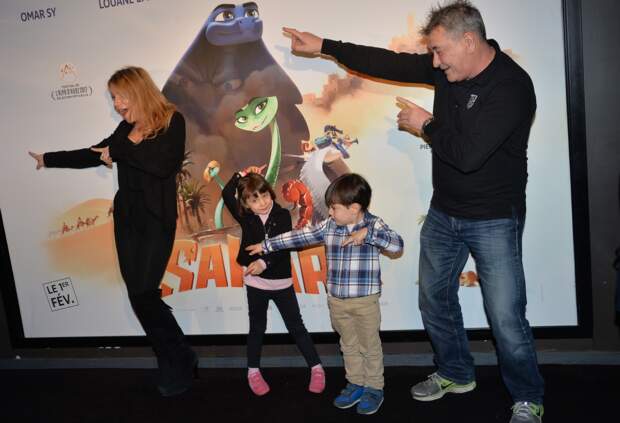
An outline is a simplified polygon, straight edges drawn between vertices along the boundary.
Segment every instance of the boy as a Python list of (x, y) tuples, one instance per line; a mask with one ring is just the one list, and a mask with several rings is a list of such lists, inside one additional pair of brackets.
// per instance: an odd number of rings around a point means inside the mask
[(333, 403), (336, 407), (345, 409), (357, 404), (357, 413), (362, 414), (374, 414), (383, 403), (383, 357), (380, 336), (380, 317), (379, 299), (381, 291), (381, 281), (379, 254), (381, 250), (396, 254), (402, 252), (404, 240), (378, 217), (368, 212), (372, 189), (364, 178), (356, 174), (345, 174), (333, 181), (326, 191), (325, 198), (330, 217), (316, 226), (290, 231), (246, 248), (251, 255), (271, 252), (284, 249), (296, 249), (324, 242), (326, 251), (328, 303), (332, 325), (340, 337), (340, 344), (344, 360), (347, 384)]

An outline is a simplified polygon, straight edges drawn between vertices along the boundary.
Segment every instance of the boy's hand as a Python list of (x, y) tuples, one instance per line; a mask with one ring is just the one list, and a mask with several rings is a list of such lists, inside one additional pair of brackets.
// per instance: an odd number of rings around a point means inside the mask
[(254, 275), (258, 275), (262, 273), (266, 268), (266, 264), (265, 263), (262, 259), (258, 259), (248, 265), (244, 273), (244, 275), (248, 275), (249, 274)]
[(343, 247), (352, 244), (356, 246), (362, 245), (363, 244), (368, 232), (368, 230), (366, 227), (354, 232), (348, 237), (344, 240), (341, 246)]
[(263, 252), (262, 244), (260, 243), (256, 244), (254, 244), (249, 246), (244, 249), (249, 252), (249, 255), (257, 255), (255, 254), (261, 255)]

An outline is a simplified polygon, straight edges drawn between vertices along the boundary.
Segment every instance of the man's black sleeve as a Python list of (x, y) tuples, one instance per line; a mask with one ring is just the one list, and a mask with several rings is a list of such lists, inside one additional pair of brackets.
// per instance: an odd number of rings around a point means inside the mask
[(390, 50), (347, 43), (328, 39), (324, 39), (320, 53), (334, 57), (339, 62), (351, 70), (375, 77), (393, 81), (434, 85), (432, 59), (430, 54), (397, 53)]

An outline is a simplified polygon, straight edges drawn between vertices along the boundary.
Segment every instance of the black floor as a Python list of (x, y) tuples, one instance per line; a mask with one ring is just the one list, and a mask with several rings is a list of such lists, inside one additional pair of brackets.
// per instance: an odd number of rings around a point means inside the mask
[[(451, 394), (438, 401), (426, 403), (412, 400), (409, 394), (410, 385), (434, 370), (426, 367), (385, 367), (385, 402), (377, 414), (370, 416), (358, 416), (354, 408), (340, 411), (330, 404), (344, 384), (344, 371), (341, 367), (327, 368), (327, 389), (322, 395), (307, 393), (308, 371), (303, 368), (267, 368), (262, 372), (272, 388), (265, 397), (255, 397), (247, 387), (245, 369), (200, 369), (200, 377), (191, 391), (174, 398), (161, 398), (153, 386), (155, 369), (0, 370), (0, 422), (166, 422), (172, 423), (191, 422), (214, 423), (251, 422), (285, 423), (308, 422), (318, 423), (373, 422), (457, 423), (474, 422), (509, 422), (511, 401), (501, 382), (497, 366), (482, 366), (477, 369), (478, 388), (469, 394)], [(543, 365), (541, 370), (546, 381), (545, 413), (544, 422), (618, 422), (620, 395), (620, 366)]]

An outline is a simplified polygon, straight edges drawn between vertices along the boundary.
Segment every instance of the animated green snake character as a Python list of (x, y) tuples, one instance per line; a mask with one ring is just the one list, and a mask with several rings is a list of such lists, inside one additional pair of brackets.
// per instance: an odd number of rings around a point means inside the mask
[[(280, 168), (282, 151), (279, 130), (276, 119), (276, 115), (278, 110), (278, 101), (276, 96), (269, 97), (257, 97), (253, 98), (241, 109), (235, 113), (235, 126), (243, 130), (253, 132), (258, 132), (269, 126), (272, 137), (270, 159), (265, 178), (271, 186), (275, 186)], [(205, 170), (204, 176), (205, 180), (209, 181), (214, 178), (222, 190), (225, 185), (218, 175), (220, 169), (218, 161), (211, 161)], [(223, 222), (223, 199), (220, 199), (217, 205), (215, 213), (215, 225), (216, 229), (220, 229), (224, 227)]]
[(269, 163), (265, 176), (265, 178), (271, 186), (275, 186), (280, 168), (282, 151), (279, 130), (276, 120), (276, 116), (278, 109), (278, 101), (276, 96), (269, 97), (257, 97), (253, 98), (241, 109), (235, 113), (235, 126), (243, 130), (253, 132), (258, 132), (269, 126), (272, 135), (271, 152)]

